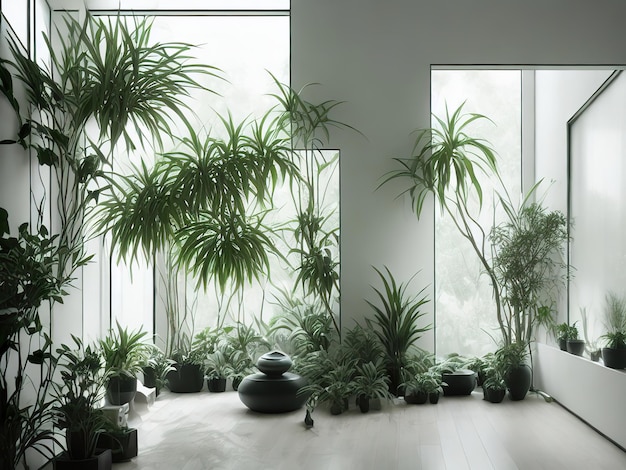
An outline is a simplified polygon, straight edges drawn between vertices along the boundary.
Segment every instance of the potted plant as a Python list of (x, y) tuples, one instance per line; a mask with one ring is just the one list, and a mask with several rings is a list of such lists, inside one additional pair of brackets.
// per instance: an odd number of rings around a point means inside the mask
[(155, 388), (155, 392), (157, 397), (159, 396), (160, 392), (167, 384), (167, 374), (174, 369), (173, 365), (174, 361), (166, 357), (164, 353), (155, 345), (148, 345), (149, 355), (142, 368), (144, 379), (143, 383), (146, 387)]
[(204, 380), (203, 369), (202, 370), (205, 357), (202, 352), (192, 346), (191, 342), (188, 338), (180, 348), (174, 351), (171, 356), (171, 360), (173, 361), (172, 368), (166, 375), (167, 384), (170, 391), (176, 393), (193, 393), (198, 392), (202, 389)]
[(508, 389), (510, 398), (515, 401), (524, 399), (531, 386), (532, 376), (531, 370), (526, 361), (528, 354), (528, 345), (523, 343), (512, 343), (503, 346), (496, 351), (495, 356), (495, 362), (499, 373), (504, 379)]
[(122, 427), (114, 426), (108, 419), (104, 429), (98, 436), (97, 448), (101, 450), (109, 449), (111, 453), (113, 463), (125, 462), (130, 460), (138, 455), (138, 433), (136, 428)]
[[(330, 413), (334, 415), (339, 415), (348, 409), (349, 403), (349, 399), (353, 394), (355, 385), (353, 380), (356, 363), (354, 360), (343, 363), (334, 361), (330, 358), (318, 357), (318, 354), (312, 353), (315, 358), (309, 361), (303, 372), (309, 381), (309, 384), (301, 388), (297, 394), (308, 394), (307, 404), (307, 408), (323, 403), (329, 405)], [(316, 372), (310, 373), (313, 369)]]
[(59, 470), (70, 469), (86, 470), (90, 469), (105, 470), (111, 468), (112, 457), (110, 449), (97, 453), (97, 443), (99, 435), (103, 430), (107, 420), (101, 408), (104, 396), (104, 387), (107, 377), (100, 351), (90, 345), (84, 346), (79, 338), (72, 336), (74, 343), (74, 350), (64, 343), (57, 349), (60, 377), (59, 382), (54, 382), (54, 398), (56, 402), (54, 408), (57, 418), (57, 426), (65, 430), (66, 444), (66, 452), (55, 459), (55, 468)]
[(577, 337), (577, 331), (575, 327), (572, 328), (567, 322), (555, 325), (554, 330), (555, 336), (557, 340), (559, 347), (562, 351), (567, 351), (567, 341), (572, 337)]
[(566, 350), (570, 353), (575, 355), (582, 356), (585, 349), (585, 341), (579, 338), (578, 330), (575, 323), (569, 327), (569, 331), (568, 336), (566, 342)]
[(500, 403), (504, 398), (507, 388), (506, 383), (497, 368), (491, 368), (486, 371), (485, 378), (482, 386), (483, 388), (484, 400), (494, 403)]
[(444, 388), (448, 384), (442, 380), (442, 376), (437, 370), (431, 370), (424, 374), (423, 387), (424, 392), (428, 393), (429, 402), (432, 404), (437, 404), (441, 395), (444, 393)]
[(207, 387), (210, 392), (224, 392), (226, 389), (226, 381), (231, 372), (231, 369), (227, 358), (222, 350), (219, 349), (208, 355), (204, 362), (205, 375), (207, 382)]
[(388, 378), (380, 362), (376, 363), (368, 362), (358, 366), (354, 381), (353, 392), (357, 397), (359, 408), (362, 413), (367, 413), (370, 408), (370, 400), (376, 398), (386, 400), (391, 399), (391, 395), (389, 392)]
[(424, 296), (420, 297), (423, 292), (423, 288), (416, 296), (409, 296), (407, 292), (409, 283), (398, 284), (389, 269), (385, 267), (386, 275), (374, 267), (384, 287), (382, 291), (376, 288), (372, 288), (377, 294), (380, 306), (368, 301), (367, 302), (374, 311), (374, 319), (366, 319), (367, 325), (377, 336), (383, 348), (385, 360), (385, 365), (390, 380), (389, 391), (396, 396), (400, 393), (398, 389), (401, 381), (401, 372), (407, 361), (408, 354), (422, 334), (430, 329), (430, 325), (420, 327), (419, 320), (426, 314), (420, 308), (429, 301)]
[(423, 404), (427, 402), (429, 398), (429, 392), (427, 382), (429, 381), (428, 372), (421, 372), (407, 378), (401, 385), (404, 391), (404, 400), (410, 404)]
[(107, 397), (110, 403), (114, 405), (123, 405), (133, 400), (137, 390), (137, 376), (142, 370), (142, 365), (146, 362), (149, 352), (148, 345), (143, 341), (147, 334), (145, 331), (130, 331), (116, 322), (116, 330), (111, 330), (107, 336), (99, 341), (100, 348), (105, 362), (105, 366), (108, 372)]
[(603, 337), (606, 342), (606, 347), (602, 348), (602, 356), (605, 366), (616, 369), (622, 369), (626, 368), (626, 298), (618, 295), (613, 292), (609, 292), (606, 297), (605, 306), (605, 325), (607, 332)]

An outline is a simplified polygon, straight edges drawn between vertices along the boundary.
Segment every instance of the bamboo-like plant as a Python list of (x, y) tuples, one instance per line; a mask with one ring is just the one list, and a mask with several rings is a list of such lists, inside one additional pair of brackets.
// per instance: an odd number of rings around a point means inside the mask
[(495, 249), (491, 263), (502, 297), (504, 308), (499, 320), (505, 344), (515, 343), (526, 344), (533, 340), (534, 329), (538, 321), (537, 308), (544, 304), (543, 299), (552, 290), (558, 290), (564, 283), (567, 266), (563, 259), (565, 244), (569, 238), (567, 219), (561, 211), (548, 211), (539, 203), (529, 201), (538, 185), (534, 186), (517, 209), (504, 197), (500, 197), (500, 202), (507, 215), (507, 220), (493, 228), (489, 237)]
[(366, 300), (374, 311), (373, 319), (366, 318), (366, 323), (375, 333), (382, 345), (385, 352), (385, 363), (390, 380), (390, 392), (397, 394), (401, 379), (401, 371), (407, 363), (408, 354), (422, 334), (430, 329), (431, 325), (419, 326), (419, 321), (426, 313), (420, 308), (428, 302), (426, 297), (422, 296), (424, 289), (413, 295), (408, 295), (409, 282), (398, 284), (391, 272), (385, 266), (385, 274), (374, 267), (383, 285), (382, 291), (374, 287), (380, 306)]

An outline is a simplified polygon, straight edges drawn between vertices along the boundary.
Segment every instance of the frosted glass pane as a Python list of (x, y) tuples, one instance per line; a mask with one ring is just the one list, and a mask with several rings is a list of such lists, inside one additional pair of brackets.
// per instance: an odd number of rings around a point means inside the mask
[(620, 295), (626, 294), (626, 248), (624, 241), (626, 234), (626, 139), (626, 76), (622, 73), (583, 111), (570, 127), (570, 216), (573, 223), (571, 249), (571, 263), (574, 269), (573, 277), (570, 283), (570, 323), (581, 319), (580, 309), (585, 307), (591, 319), (590, 341), (596, 339), (604, 332), (602, 325), (603, 309), (606, 292), (613, 291)]

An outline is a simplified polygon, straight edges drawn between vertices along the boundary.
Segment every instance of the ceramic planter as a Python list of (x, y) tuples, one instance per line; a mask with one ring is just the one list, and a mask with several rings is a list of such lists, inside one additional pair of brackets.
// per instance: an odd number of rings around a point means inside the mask
[(602, 356), (604, 364), (607, 367), (615, 369), (626, 369), (626, 349), (602, 348)]
[(433, 392), (428, 395), (429, 401), (432, 404), (437, 404), (439, 400), (440, 396), (440, 393), (438, 392)]
[(209, 392), (213, 392), (217, 393), (221, 392), (225, 392), (226, 388), (226, 378), (207, 378), (207, 387)]
[(476, 385), (476, 375), (472, 370), (460, 369), (456, 371), (442, 374), (442, 381), (448, 385), (444, 389), (444, 395), (449, 396), (470, 395)]
[(425, 392), (420, 392), (417, 392), (409, 394), (405, 394), (404, 397), (405, 402), (409, 404), (425, 404), (428, 399), (428, 394)]
[(585, 348), (585, 341), (583, 340), (578, 339), (574, 340), (567, 340), (567, 344), (566, 346), (569, 353), (579, 356), (582, 356)]
[(112, 466), (112, 454), (110, 449), (105, 449), (91, 458), (78, 460), (70, 460), (68, 454), (64, 453), (54, 459), (54, 470), (111, 470)]
[(358, 400), (358, 404), (359, 408), (362, 413), (366, 413), (369, 412), (370, 408), (370, 401), (368, 397), (363, 395), (361, 396), (360, 396)]
[(498, 403), (502, 402), (506, 394), (506, 389), (495, 389), (483, 388), (484, 399), (492, 403)]
[(109, 379), (107, 387), (107, 398), (112, 405), (122, 405), (131, 402), (135, 397), (137, 389), (137, 378), (123, 375), (119, 376), (113, 376)]
[(509, 390), (509, 395), (512, 400), (516, 401), (523, 400), (530, 388), (532, 376), (530, 367), (527, 364), (510, 369), (505, 380), (505, 381)]
[(203, 373), (200, 366), (196, 364), (175, 364), (174, 369), (167, 373), (168, 388), (175, 393), (193, 393), (198, 392), (202, 389), (204, 381)]
[(138, 455), (138, 444), (137, 429), (132, 428), (125, 431), (120, 431), (115, 433), (105, 432), (100, 434), (98, 440), (97, 445), (98, 449), (110, 449), (113, 463), (129, 461)]

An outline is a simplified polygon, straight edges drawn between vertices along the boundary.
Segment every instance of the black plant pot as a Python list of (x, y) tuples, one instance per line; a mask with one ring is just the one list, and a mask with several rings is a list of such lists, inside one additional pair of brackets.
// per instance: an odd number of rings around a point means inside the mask
[(235, 377), (233, 378), (232, 379), (232, 387), (234, 391), (238, 391), (238, 388), (241, 383), (243, 379), (243, 377)]
[(70, 459), (68, 455), (64, 453), (54, 459), (54, 470), (111, 470), (112, 466), (112, 454), (110, 449), (106, 449), (92, 457), (87, 459), (75, 460)]
[(113, 376), (109, 379), (107, 387), (107, 398), (112, 405), (122, 405), (131, 402), (135, 397), (137, 389), (137, 378), (123, 375), (119, 376)]
[(506, 389), (495, 389), (483, 388), (484, 399), (492, 403), (498, 403), (502, 402), (506, 394)]
[(226, 388), (226, 378), (208, 378), (207, 381), (207, 387), (209, 392), (225, 392)]
[(115, 463), (128, 461), (137, 456), (138, 454), (138, 446), (137, 429), (132, 428), (127, 430), (114, 433), (106, 432), (100, 434), (97, 443), (97, 448), (101, 450), (110, 449), (112, 454), (112, 461)]
[(363, 395), (358, 398), (358, 405), (361, 412), (361, 413), (365, 413), (369, 412), (370, 408), (370, 401), (368, 397)]
[(157, 378), (156, 371), (153, 367), (147, 366), (142, 368), (144, 378), (143, 383), (144, 386), (150, 388), (157, 388)]
[(510, 369), (505, 380), (508, 389), (510, 398), (515, 401), (523, 400), (530, 388), (532, 375), (530, 367), (527, 364)]
[(559, 338), (558, 341), (559, 348), (563, 351), (567, 351), (567, 339), (563, 338)]
[(567, 351), (572, 354), (579, 356), (582, 356), (585, 348), (585, 341), (583, 340), (577, 339), (575, 340), (567, 340)]
[(429, 401), (432, 404), (437, 404), (439, 400), (440, 396), (439, 392), (433, 392), (428, 395)]
[(470, 395), (476, 385), (476, 375), (472, 370), (460, 369), (453, 372), (442, 374), (442, 381), (448, 385), (444, 387), (444, 395), (449, 396)]
[(331, 403), (330, 409), (330, 413), (333, 415), (338, 415), (343, 413), (347, 408), (344, 401), (341, 402), (335, 402)]
[(604, 364), (607, 367), (615, 369), (626, 369), (626, 349), (602, 348), (602, 356)]
[(410, 394), (405, 394), (404, 399), (408, 404), (423, 404), (427, 402), (428, 398), (428, 394), (424, 392), (418, 392)]
[(203, 373), (200, 366), (196, 364), (175, 364), (174, 369), (168, 372), (166, 377), (168, 382), (169, 390), (175, 393), (193, 393), (198, 392), (202, 389), (204, 381)]

